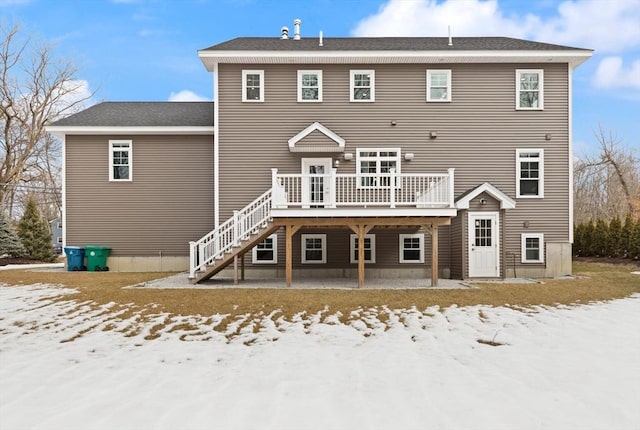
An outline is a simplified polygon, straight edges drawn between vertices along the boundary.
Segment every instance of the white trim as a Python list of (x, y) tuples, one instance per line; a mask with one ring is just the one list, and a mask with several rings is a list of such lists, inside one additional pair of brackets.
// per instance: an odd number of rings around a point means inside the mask
[[(516, 110), (544, 110), (544, 69), (516, 69), (515, 81), (516, 89), (516, 97), (515, 101), (516, 105)], [(538, 90), (538, 107), (524, 107), (520, 106), (520, 90), (521, 92), (520, 83), (520, 74), (527, 73), (531, 74), (535, 73), (538, 74), (538, 82), (539, 86)]]
[[(544, 198), (544, 150), (539, 148), (518, 148), (516, 151), (516, 198)], [(538, 163), (539, 172), (538, 185), (538, 195), (521, 195), (520, 185), (521, 177), (521, 162), (528, 161), (526, 160), (537, 161)], [(539, 156), (536, 158), (521, 159), (520, 154), (524, 152), (538, 152)]]
[[(544, 263), (544, 234), (540, 233), (521, 233), (521, 263)], [(535, 260), (530, 260), (526, 258), (526, 238), (534, 238), (539, 240), (539, 259)]]
[[(451, 69), (428, 69), (426, 72), (426, 102), (451, 102), (452, 98), (452, 74)], [(443, 71), (446, 75), (447, 83), (446, 98), (431, 98), (431, 78), (434, 73), (442, 73)]]
[(67, 203), (66, 188), (66, 169), (67, 165), (66, 160), (66, 136), (62, 136), (62, 155), (61, 177), (62, 185), (62, 205), (61, 209), (62, 233), (63, 241), (62, 245), (64, 250), (67, 242), (66, 238), (67, 233), (66, 222), (67, 217), (66, 208)]
[[(133, 179), (133, 147), (132, 140), (109, 140), (108, 150), (109, 149), (108, 155), (109, 163), (109, 182), (131, 182)], [(114, 178), (113, 170), (114, 166), (113, 160), (113, 156), (115, 151), (120, 152), (127, 152), (127, 157), (128, 177), (125, 179), (118, 179)], [(114, 147), (114, 145), (127, 145), (127, 147)]]
[[(322, 70), (297, 70), (297, 101), (303, 103), (319, 103), (323, 101), (323, 83)], [(302, 79), (304, 74), (313, 74), (317, 75), (318, 85), (318, 99), (302, 99)]]
[[(370, 253), (371, 259), (369, 260), (365, 259), (365, 263), (372, 263), (372, 264), (376, 262), (376, 255), (375, 234), (365, 234), (365, 245), (368, 238), (370, 242)], [(350, 234), (350, 247), (349, 245), (350, 253), (350, 264), (358, 264), (358, 259), (354, 258), (354, 254), (358, 252), (358, 250), (355, 245), (358, 238), (358, 234)]]
[[(418, 233), (413, 234), (399, 234), (399, 263), (405, 264), (409, 264), (413, 263), (415, 264), (424, 263), (425, 254), (424, 249), (424, 234)], [(404, 250), (405, 252), (404, 244), (404, 239), (408, 239), (411, 238), (419, 238), (419, 250), (420, 254), (419, 256), (419, 260), (406, 260), (404, 257)]]
[[(326, 238), (327, 234), (301, 234), (301, 264), (326, 264), (327, 242)], [(320, 239), (321, 243), (322, 261), (312, 260), (306, 260), (306, 239)]]
[[(251, 103), (264, 102), (265, 81), (264, 80), (264, 70), (242, 70), (242, 102), (247, 102)], [(259, 99), (247, 99), (247, 84), (246, 79), (247, 75), (259, 75), (260, 77), (259, 95)]]
[(219, 63), (240, 64), (393, 64), (422, 63), (426, 64), (461, 63), (569, 63), (576, 67), (594, 55), (592, 50), (542, 50), (538, 51), (526, 50), (510, 50), (506, 51), (482, 50), (449, 51), (439, 50), (409, 51), (405, 50), (381, 51), (372, 50), (348, 51), (324, 50), (320, 52), (304, 51), (275, 51), (259, 50), (247, 51), (243, 50), (229, 51), (214, 50), (210, 51), (200, 50), (198, 54), (208, 71), (213, 71), (213, 65)]
[(573, 227), (574, 223), (574, 182), (573, 147), (573, 126), (572, 103), (572, 78), (573, 68), (569, 63), (568, 68), (568, 167), (569, 177), (568, 190), (569, 212), (568, 233), (569, 243), (573, 244), (574, 240), (574, 231)]
[(161, 134), (192, 135), (215, 135), (216, 129), (214, 126), (112, 126), (46, 126), (46, 131), (62, 139), (66, 135), (101, 135), (105, 134), (120, 135), (157, 135)]
[(303, 208), (288, 208), (284, 209), (272, 208), (271, 213), (273, 217), (286, 217), (293, 218), (310, 217), (321, 218), (344, 217), (395, 217), (418, 216), (453, 217), (457, 216), (457, 210), (453, 208), (404, 208), (400, 207), (394, 208), (373, 207), (365, 208), (357, 208), (311, 208), (307, 209)]
[(252, 248), (252, 264), (277, 264), (278, 261), (277, 256), (278, 251), (277, 240), (278, 236), (276, 232), (267, 237), (265, 241), (270, 239), (272, 241), (272, 245), (271, 249), (273, 253), (273, 258), (270, 260), (258, 260), (257, 256), (258, 248), (264, 241), (258, 244)]
[(479, 195), (485, 192), (500, 202), (500, 209), (514, 209), (516, 206), (516, 201), (512, 199), (490, 183), (485, 182), (455, 202), (456, 209), (469, 209), (471, 201)]
[[(352, 69), (350, 72), (350, 85), (349, 89), (350, 93), (350, 102), (363, 103), (368, 103), (375, 102), (375, 70), (371, 69), (365, 70), (356, 70)], [(355, 79), (356, 74), (370, 74), (370, 85), (369, 87), (370, 91), (370, 95), (369, 99), (354, 99)], [(366, 88), (365, 86), (360, 88)]]
[[(213, 165), (214, 185), (213, 190), (214, 196), (214, 227), (217, 228), (220, 224), (220, 198), (219, 181), (220, 177), (219, 172), (219, 156), (220, 152), (219, 149), (220, 145), (219, 138), (219, 133), (216, 131), (213, 136), (214, 140), (214, 156)], [(219, 99), (217, 95), (219, 80), (218, 65), (216, 64), (213, 71), (214, 101), (214, 126), (218, 128), (219, 120)]]
[[(325, 126), (318, 122), (314, 122), (303, 130), (288, 140), (288, 145), (291, 152), (305, 152), (304, 151), (299, 150), (303, 148), (298, 148), (299, 151), (294, 150), (296, 143), (297, 143), (316, 130), (322, 133), (338, 144), (338, 150), (335, 152), (343, 152), (344, 150), (346, 141), (341, 137), (335, 133)], [(330, 152), (328, 151), (320, 151), (323, 152)]]

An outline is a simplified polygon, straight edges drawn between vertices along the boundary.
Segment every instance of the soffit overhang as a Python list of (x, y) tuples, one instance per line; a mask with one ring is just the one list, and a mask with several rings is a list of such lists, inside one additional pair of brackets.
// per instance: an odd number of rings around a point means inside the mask
[(185, 126), (111, 126), (107, 127), (89, 126), (46, 126), (46, 131), (62, 139), (66, 135), (160, 135), (215, 135), (215, 127)]
[(214, 71), (215, 65), (220, 64), (455, 64), (478, 63), (566, 63), (575, 68), (591, 57), (593, 52), (589, 50), (525, 51), (457, 51), (453, 52), (435, 51), (338, 51), (314, 52), (296, 51), (292, 52), (272, 51), (212, 51), (202, 50), (197, 52), (207, 70)]

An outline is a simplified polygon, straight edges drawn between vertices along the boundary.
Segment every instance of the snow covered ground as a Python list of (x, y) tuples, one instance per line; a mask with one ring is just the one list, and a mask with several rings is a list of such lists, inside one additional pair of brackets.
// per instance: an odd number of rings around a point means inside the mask
[[(97, 309), (70, 301), (50, 300), (71, 291), (45, 284), (20, 287), (0, 286), (0, 428), (4, 430), (25, 429), (541, 429), (640, 429), (640, 295), (617, 301), (572, 307), (540, 308), (524, 312), (507, 308), (475, 307), (387, 311), (390, 320), (384, 325), (375, 311), (360, 310), (360, 318), (350, 324), (341, 324), (334, 318), (300, 315), (292, 321), (264, 318), (265, 329), (255, 334), (250, 324), (230, 339), (214, 329), (219, 316), (191, 316), (173, 320), (154, 341), (144, 339), (166, 315), (158, 315), (156, 321), (141, 323), (138, 331), (127, 331), (139, 321), (135, 312), (116, 314), (127, 310), (113, 304)], [(182, 331), (185, 322), (199, 329)], [(477, 340), (502, 343), (495, 347)], [(237, 329), (231, 324), (228, 334)]]

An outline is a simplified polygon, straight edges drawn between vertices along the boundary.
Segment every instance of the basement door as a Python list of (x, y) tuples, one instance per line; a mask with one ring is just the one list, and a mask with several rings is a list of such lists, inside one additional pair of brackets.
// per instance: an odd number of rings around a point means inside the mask
[(312, 208), (325, 207), (325, 202), (329, 201), (330, 183), (329, 176), (332, 166), (332, 158), (302, 158), (302, 206), (305, 208)]
[(476, 212), (474, 213), (469, 213), (469, 248), (468, 252), (469, 258), (469, 277), (499, 277), (499, 214), (496, 212)]

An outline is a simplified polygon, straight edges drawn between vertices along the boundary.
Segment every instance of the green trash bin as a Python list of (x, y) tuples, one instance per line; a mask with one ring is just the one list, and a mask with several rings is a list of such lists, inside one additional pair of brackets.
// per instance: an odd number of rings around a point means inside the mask
[(87, 270), (92, 272), (99, 271), (108, 271), (109, 269), (106, 263), (111, 250), (111, 248), (103, 246), (95, 245), (86, 245), (84, 248), (86, 260), (87, 260)]

